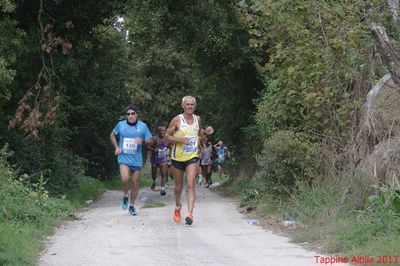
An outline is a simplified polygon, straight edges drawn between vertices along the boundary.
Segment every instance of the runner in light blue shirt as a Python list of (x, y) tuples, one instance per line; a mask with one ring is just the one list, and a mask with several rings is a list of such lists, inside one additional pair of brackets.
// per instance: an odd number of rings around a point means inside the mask
[[(110, 139), (115, 149), (115, 153), (118, 157), (119, 166), (121, 178), (121, 187), (124, 193), (122, 201), (122, 209), (124, 210), (128, 209), (128, 201), (129, 203), (129, 213), (134, 216), (137, 215), (137, 211), (134, 206), (134, 203), (138, 193), (139, 187), (138, 181), (140, 176), (140, 170), (143, 164), (142, 149), (143, 144), (148, 145), (153, 145), (154, 141), (152, 136), (146, 124), (138, 119), (138, 107), (132, 104), (130, 104), (126, 109), (126, 113), (127, 119), (119, 122), (110, 134)], [(128, 183), (130, 174), (132, 180), (130, 197), (129, 201), (128, 191), (129, 185)], [(119, 137), (119, 141), (117, 143), (117, 136)]]
[(227, 147), (224, 144), (222, 140), (218, 141), (214, 146), (214, 147), (218, 157), (218, 172), (220, 179), (221, 183), (222, 181), (224, 172), (224, 168), (227, 160), (229, 156), (229, 152)]

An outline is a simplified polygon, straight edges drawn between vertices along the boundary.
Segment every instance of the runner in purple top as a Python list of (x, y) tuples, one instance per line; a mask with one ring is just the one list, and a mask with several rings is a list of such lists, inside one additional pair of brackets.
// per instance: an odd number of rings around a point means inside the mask
[(160, 170), (161, 178), (161, 186), (160, 195), (166, 195), (165, 189), (165, 185), (167, 181), (167, 151), (169, 148), (169, 144), (164, 138), (166, 130), (166, 126), (159, 126), (157, 131), (157, 135), (155, 139), (155, 142), (153, 146), (149, 148), (151, 151), (151, 176), (153, 180), (151, 187), (152, 190), (155, 190), (156, 185), (157, 173), (157, 168), (161, 169)]

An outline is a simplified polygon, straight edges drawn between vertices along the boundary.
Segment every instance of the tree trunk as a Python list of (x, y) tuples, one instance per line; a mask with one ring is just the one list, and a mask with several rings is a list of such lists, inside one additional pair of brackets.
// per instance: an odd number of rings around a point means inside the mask
[(388, 0), (388, 4), (390, 12), (392, 16), (393, 21), (396, 22), (398, 21), (399, 11), (399, 0)]
[(372, 34), (375, 40), (376, 46), (389, 70), (389, 72), (395, 84), (400, 85), (400, 61), (393, 47), (390, 43), (389, 38), (386, 33), (386, 29), (380, 25), (372, 24), (371, 26)]

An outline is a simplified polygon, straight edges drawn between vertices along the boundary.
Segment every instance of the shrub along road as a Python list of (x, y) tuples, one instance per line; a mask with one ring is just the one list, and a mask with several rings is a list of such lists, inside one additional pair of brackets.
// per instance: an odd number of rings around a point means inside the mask
[[(296, 245), (289, 242), (288, 238), (283, 237), (264, 230), (261, 226), (248, 224), (248, 218), (238, 212), (235, 202), (229, 199), (223, 198), (207, 189), (197, 186), (197, 198), (194, 213), (194, 222), (191, 227), (183, 223), (177, 224), (172, 220), (173, 204), (173, 189), (169, 188), (167, 196), (161, 197), (158, 192), (154, 192), (145, 187), (141, 189), (136, 203), (139, 215), (135, 217), (130, 216), (128, 212), (121, 210), (120, 205), (121, 192), (115, 191), (108, 191), (88, 208), (77, 214), (79, 219), (72, 221), (65, 222), (47, 242), (47, 246), (39, 260), (39, 265), (206, 265), (318, 265), (314, 256), (319, 255), (303, 249)], [(155, 202), (164, 203), (164, 207), (142, 208)], [(183, 219), (186, 213), (186, 203), (182, 209)]]

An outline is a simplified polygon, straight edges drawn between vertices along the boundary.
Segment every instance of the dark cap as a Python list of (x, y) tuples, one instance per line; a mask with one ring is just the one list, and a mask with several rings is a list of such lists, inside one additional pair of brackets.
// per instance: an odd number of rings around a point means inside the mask
[(139, 112), (139, 108), (135, 105), (134, 104), (130, 104), (126, 107), (125, 112), (129, 111), (127, 110), (132, 110), (136, 112)]

